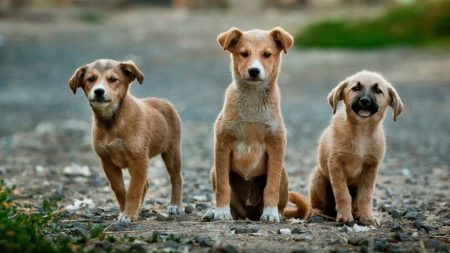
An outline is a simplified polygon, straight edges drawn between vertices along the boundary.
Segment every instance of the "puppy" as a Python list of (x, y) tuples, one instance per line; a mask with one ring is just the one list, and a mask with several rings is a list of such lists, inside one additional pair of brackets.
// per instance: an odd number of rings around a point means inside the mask
[[(82, 88), (88, 100), (93, 112), (92, 144), (107, 178), (120, 206), (120, 212), (119, 221), (129, 222), (137, 220), (140, 206), (144, 200), (148, 186), (147, 171), (149, 160), (156, 155), (161, 154), (169, 174), (172, 186), (171, 202), (168, 208), (168, 214), (181, 214), (182, 200), (181, 150), (181, 120), (173, 105), (164, 99), (154, 98), (137, 99), (128, 92), (130, 85), (136, 78), (141, 85), (145, 77), (132, 61), (118, 62), (118, 61), (102, 59), (88, 64), (77, 69), (69, 81), (69, 86), (75, 95), (77, 88)], [(122, 172), (127, 167), (131, 178), (128, 190), (125, 189)]]
[[(337, 85), (328, 96), (328, 100), (335, 114), (330, 125), (321, 136), (318, 151), (318, 165), (312, 173), (309, 186), (311, 208), (309, 216), (320, 215), (326, 215), (334, 217), (341, 222), (351, 222), (357, 217), (362, 224), (379, 225), (378, 221), (374, 216), (372, 210), (372, 195), (379, 166), (384, 157), (386, 148), (385, 141), (385, 136), (382, 124), (388, 106), (393, 107), (393, 118), (395, 122), (403, 107), (402, 102), (394, 87), (379, 74), (367, 71), (362, 71), (349, 77)], [(339, 100), (343, 100), (345, 107), (336, 112)]]
[(293, 39), (291, 35), (281, 28), (277, 27), (269, 31), (256, 30), (242, 31), (237, 28), (232, 28), (218, 36), (218, 43), (231, 54), (231, 69), (233, 80), (226, 91), (224, 106), (215, 123), (214, 162), (211, 172), (212, 187), (215, 193), (216, 201), (216, 208), (214, 214), (215, 220), (246, 219), (280, 222), (280, 214), (285, 207), (288, 199), (288, 182), (287, 175), (284, 165), (284, 157), (286, 145), (286, 133), (280, 107), (280, 94), (277, 82), (281, 60), (281, 52), (286, 53), (293, 44)]

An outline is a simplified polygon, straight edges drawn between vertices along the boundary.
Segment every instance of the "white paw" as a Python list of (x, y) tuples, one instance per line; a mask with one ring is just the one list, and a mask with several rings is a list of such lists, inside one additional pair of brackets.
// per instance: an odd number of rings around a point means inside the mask
[(265, 209), (264, 207), (263, 213), (260, 219), (261, 221), (270, 222), (280, 222), (280, 215), (277, 207), (266, 207)]
[(120, 213), (119, 218), (118, 216), (118, 221), (121, 222), (126, 223), (130, 223), (132, 219), (131, 218), (131, 217), (123, 213)]
[(184, 213), (183, 208), (173, 205), (169, 205), (167, 208), (167, 214), (172, 215), (180, 215)]
[(228, 207), (223, 207), (221, 208), (216, 208), (214, 214), (214, 220), (231, 220), (233, 219), (231, 215), (230, 208)]

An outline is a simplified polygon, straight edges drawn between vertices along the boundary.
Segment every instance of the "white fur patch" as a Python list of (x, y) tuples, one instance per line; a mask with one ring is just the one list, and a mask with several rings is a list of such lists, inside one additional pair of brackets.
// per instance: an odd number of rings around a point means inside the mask
[(175, 205), (169, 205), (167, 208), (167, 213), (170, 215), (180, 215), (184, 213), (183, 209), (182, 208)]
[(280, 215), (277, 207), (265, 207), (263, 211), (263, 213), (260, 219), (262, 220), (260, 221), (271, 222), (280, 222)]
[(214, 214), (214, 220), (231, 220), (233, 219), (231, 215), (230, 208), (231, 207), (216, 207)]
[(249, 68), (256, 68), (260, 70), (259, 78), (261, 79), (265, 79), (265, 70), (263, 66), (260, 62), (259, 60), (254, 60), (250, 66)]
[(93, 86), (91, 90), (89, 95), (89, 99), (94, 99), (95, 97), (95, 90), (98, 89), (103, 89), (105, 91), (104, 96), (105, 97), (107, 97), (108, 96), (107, 91), (103, 82), (104, 81), (102, 81), (98, 83)]
[(131, 217), (130, 217), (127, 215), (123, 213), (120, 213), (119, 218), (118, 216), (118, 220), (119, 222), (130, 223), (131, 221)]

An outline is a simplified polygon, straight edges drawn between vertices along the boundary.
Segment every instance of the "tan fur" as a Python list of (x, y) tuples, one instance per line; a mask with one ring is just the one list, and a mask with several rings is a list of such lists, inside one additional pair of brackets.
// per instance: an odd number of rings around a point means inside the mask
[[(172, 192), (171, 205), (181, 207), (182, 189), (181, 162), (181, 121), (179, 116), (172, 104), (164, 99), (154, 98), (136, 99), (128, 91), (130, 85), (136, 78), (141, 84), (144, 78), (143, 74), (132, 61), (120, 62), (109, 60), (98, 60), (77, 69), (69, 81), (70, 87), (75, 94), (78, 87), (82, 88), (90, 103), (93, 113), (92, 143), (95, 151), (100, 159), (101, 165), (120, 206), (121, 215), (118, 219), (127, 220), (137, 220), (140, 206), (144, 200), (148, 185), (147, 176), (148, 162), (154, 156), (161, 154), (169, 173), (172, 185)], [(105, 98), (111, 102), (101, 103), (93, 101), (93, 90), (101, 86), (106, 90)], [(125, 189), (122, 173), (124, 168), (128, 168), (131, 180), (128, 190)]]
[[(312, 173), (309, 186), (311, 206), (309, 216), (325, 214), (329, 216), (336, 217), (339, 222), (350, 222), (357, 218), (364, 224), (379, 225), (372, 211), (372, 197), (378, 168), (384, 157), (386, 148), (384, 131), (382, 125), (382, 121), (389, 105), (394, 109), (394, 121), (402, 111), (403, 107), (401, 100), (393, 86), (380, 75), (372, 72), (362, 71), (346, 79), (333, 89), (327, 98), (335, 113), (330, 125), (321, 136), (318, 151), (319, 155), (318, 160), (319, 164)], [(380, 94), (374, 92), (379, 109), (371, 117), (361, 117), (352, 110), (352, 103), (364, 90), (372, 93), (375, 82), (382, 93)], [(343, 100), (345, 106), (340, 110), (336, 110), (339, 100)], [(359, 81), (360, 92), (351, 89), (357, 86)]]
[[(288, 193), (287, 189), (288, 185), (287, 174), (283, 163), (286, 144), (286, 134), (280, 107), (280, 95), (277, 81), (282, 51), (286, 52), (293, 44), (292, 36), (281, 28), (275, 28), (270, 31), (253, 30), (244, 32), (236, 28), (232, 28), (218, 36), (218, 43), (231, 54), (231, 67), (233, 79), (226, 92), (224, 106), (215, 123), (215, 134), (214, 165), (211, 171), (212, 186), (216, 195), (216, 209), (225, 209), (231, 207), (231, 214), (234, 219), (243, 218), (269, 220), (277, 220), (270, 216), (264, 217), (263, 212), (267, 208), (275, 208), (281, 213), (287, 204)], [(249, 81), (248, 69), (255, 60), (264, 68), (264, 79), (259, 81)], [(232, 217), (225, 215), (217, 219), (229, 219)], [(243, 57), (243, 52), (248, 53), (247, 57)], [(268, 52), (270, 57), (263, 57)]]
[(295, 204), (297, 206), (293, 208), (288, 207), (284, 209), (284, 216), (287, 218), (305, 218), (307, 215), (308, 211), (310, 207), (309, 205), (309, 201), (303, 196), (295, 192), (289, 192), (289, 201)]

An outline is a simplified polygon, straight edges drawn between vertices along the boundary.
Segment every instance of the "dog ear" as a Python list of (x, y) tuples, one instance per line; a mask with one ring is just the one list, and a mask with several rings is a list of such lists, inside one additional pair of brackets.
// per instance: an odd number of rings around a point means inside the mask
[(229, 30), (218, 35), (217, 40), (218, 42), (223, 48), (225, 50), (231, 51), (236, 45), (243, 33), (241, 32), (239, 28), (233, 27), (229, 29)]
[(142, 84), (144, 80), (144, 76), (140, 69), (139, 69), (133, 61), (129, 60), (120, 63), (120, 67), (125, 74), (130, 77), (130, 82), (134, 81), (134, 79), (137, 79), (140, 84)]
[(388, 93), (391, 99), (391, 101), (389, 105), (393, 108), (393, 120), (396, 121), (396, 120), (399, 114), (400, 115), (403, 110), (403, 104), (397, 92), (393, 86), (391, 84), (390, 87), (388, 89)]
[(337, 109), (338, 102), (343, 99), (343, 91), (348, 84), (348, 82), (349, 81), (345, 80), (340, 83), (329, 93), (327, 98), (329, 103), (333, 109), (333, 114), (335, 114)]
[(84, 66), (76, 69), (76, 70), (69, 80), (69, 86), (73, 92), (75, 94), (78, 87), (82, 87), (84, 84), (83, 78), (85, 74), (87, 68), (88, 67)]
[(288, 49), (291, 48), (294, 42), (293, 36), (292, 36), (286, 31), (283, 28), (279, 27), (274, 27), (270, 32), (271, 35), (274, 39), (276, 43), (278, 48), (282, 49), (285, 54), (286, 54)]

